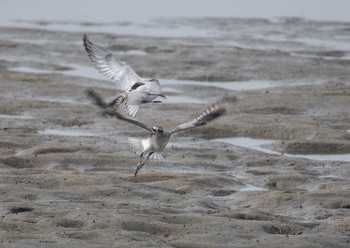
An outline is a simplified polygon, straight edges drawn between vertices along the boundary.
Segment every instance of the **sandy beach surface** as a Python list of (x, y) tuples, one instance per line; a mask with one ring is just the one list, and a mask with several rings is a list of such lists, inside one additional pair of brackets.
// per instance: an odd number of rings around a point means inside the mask
[[(173, 37), (138, 35), (121, 35), (103, 32), (89, 32), (90, 39), (107, 48), (128, 63), (144, 78), (159, 78), (168, 99), (161, 104), (148, 104), (141, 107), (137, 118), (150, 125), (160, 125), (169, 130), (181, 123), (192, 119), (208, 105), (225, 95), (238, 97), (238, 101), (227, 115), (206, 126), (180, 133), (173, 138), (164, 152), (165, 162), (150, 162), (134, 177), (138, 157), (131, 150), (127, 142), (128, 137), (142, 138), (148, 136), (144, 130), (109, 117), (104, 117), (83, 93), (90, 87), (107, 99), (113, 99), (116, 93), (113, 83), (100, 76), (90, 63), (82, 44), (83, 32), (46, 29), (55, 23), (39, 21), (30, 27), (0, 27), (0, 214), (0, 247), (295, 247), (350, 247), (350, 22), (313, 21), (297, 18), (282, 18), (274, 21), (257, 18), (180, 18), (159, 24), (167, 28), (186, 27), (206, 34)], [(99, 27), (100, 23), (74, 23), (83, 27)], [(118, 23), (123, 29), (127, 23)]]

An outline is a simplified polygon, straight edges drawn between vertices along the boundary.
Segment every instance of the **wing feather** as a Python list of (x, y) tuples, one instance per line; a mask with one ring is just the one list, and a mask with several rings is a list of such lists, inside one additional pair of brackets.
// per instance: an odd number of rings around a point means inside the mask
[(138, 126), (145, 129), (150, 132), (153, 131), (148, 126), (141, 122), (137, 121), (137, 120), (126, 117), (120, 113), (119, 113), (118, 110), (114, 111), (114, 115), (119, 119), (130, 123)]
[(136, 114), (139, 108), (139, 105), (127, 105), (127, 110), (129, 114), (130, 115), (134, 117)]
[(213, 120), (225, 114), (232, 103), (236, 101), (236, 97), (225, 97), (213, 104), (207, 108), (197, 117), (191, 121), (182, 124), (174, 128), (171, 132), (171, 134), (173, 134), (187, 129), (196, 127), (204, 125)]
[(157, 152), (154, 152), (150, 157), (151, 160), (159, 161), (163, 161), (165, 160), (161, 153)]
[(120, 113), (114, 108), (114, 104), (106, 104), (102, 98), (98, 93), (91, 89), (88, 89), (86, 92), (87, 96), (91, 98), (93, 100), (94, 104), (103, 109), (103, 112), (102, 113), (107, 115), (114, 116), (118, 119), (131, 123), (147, 130), (148, 131), (152, 131), (151, 128), (147, 127), (145, 124), (138, 121), (134, 119), (128, 118), (124, 116)]
[(97, 45), (90, 41), (90, 40), (85, 33), (83, 39), (85, 49), (87, 52), (90, 59), (94, 65), (97, 70), (102, 74), (110, 79), (116, 83), (118, 90), (126, 91), (133, 86), (136, 82), (144, 82), (144, 79), (137, 75), (135, 71), (127, 64), (111, 54), (110, 52), (103, 48)]

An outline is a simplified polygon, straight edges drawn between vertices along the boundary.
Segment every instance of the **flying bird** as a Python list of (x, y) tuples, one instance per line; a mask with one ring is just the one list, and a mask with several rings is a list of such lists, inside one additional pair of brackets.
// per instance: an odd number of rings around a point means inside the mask
[(83, 39), (85, 49), (91, 61), (99, 72), (110, 79), (115, 82), (118, 91), (117, 98), (114, 102), (122, 103), (125, 104), (128, 114), (132, 116), (135, 116), (141, 104), (153, 102), (160, 102), (153, 100), (159, 97), (167, 98), (161, 93), (161, 87), (159, 81), (155, 79), (146, 80), (140, 77), (129, 65), (122, 61), (107, 50), (93, 43), (85, 33)]
[(165, 131), (162, 127), (158, 126), (150, 127), (143, 123), (134, 119), (126, 117), (117, 111), (114, 111), (109, 114), (116, 116), (119, 119), (130, 123), (140, 127), (148, 131), (150, 135), (144, 139), (128, 138), (129, 143), (131, 147), (135, 153), (139, 154), (139, 161), (135, 173), (135, 177), (139, 171), (149, 159), (163, 161), (164, 159), (161, 153), (167, 145), (172, 135), (184, 130), (197, 127), (202, 126), (215, 119), (225, 114), (230, 106), (236, 99), (235, 97), (225, 97), (220, 100), (207, 108), (197, 117), (190, 121), (177, 126), (169, 132)]

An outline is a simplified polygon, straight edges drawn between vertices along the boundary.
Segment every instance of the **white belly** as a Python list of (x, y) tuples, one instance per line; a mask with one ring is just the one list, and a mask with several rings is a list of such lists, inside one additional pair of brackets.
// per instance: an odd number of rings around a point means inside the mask
[(142, 87), (140, 87), (136, 90), (135, 90), (128, 92), (128, 94), (127, 98), (128, 104), (136, 105), (140, 105), (140, 104), (153, 101), (157, 96), (158, 95), (149, 95), (149, 93), (145, 91), (137, 90)]
[(152, 82), (148, 82), (144, 85), (140, 86), (136, 89), (128, 92), (128, 96), (127, 96), (129, 105), (130, 104), (138, 105), (140, 104), (153, 101), (154, 99), (158, 97), (159, 94), (161, 94), (161, 90), (160, 85)]
[(147, 139), (143, 139), (142, 141), (143, 151), (146, 152), (150, 151), (152, 147), (151, 148), (151, 143), (149, 138)]

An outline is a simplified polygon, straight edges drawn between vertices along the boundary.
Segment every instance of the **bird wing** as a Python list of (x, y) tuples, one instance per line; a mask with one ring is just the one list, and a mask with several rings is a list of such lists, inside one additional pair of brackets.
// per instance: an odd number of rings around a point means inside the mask
[(140, 82), (146, 81), (138, 75), (136, 73), (129, 65), (122, 61), (118, 58), (114, 56), (107, 50), (97, 45), (90, 41), (90, 40), (85, 33), (83, 39), (85, 49), (87, 52), (90, 59), (94, 65), (97, 70), (102, 74), (110, 79), (116, 83), (118, 90), (126, 91), (132, 87), (135, 83)]
[(148, 127), (148, 126), (141, 122), (137, 121), (137, 120), (126, 117), (117, 111), (114, 111), (114, 115), (119, 119), (130, 123), (138, 126), (145, 129), (150, 132), (152, 131), (152, 129)]
[(103, 114), (107, 115), (114, 116), (119, 119), (131, 123), (147, 130), (151, 133), (152, 129), (148, 127), (144, 124), (134, 119), (128, 118), (124, 116), (120, 113), (113, 107), (118, 99), (115, 100), (111, 103), (105, 103), (101, 96), (98, 93), (91, 89), (88, 89), (86, 92), (87, 96), (91, 98), (93, 100), (94, 104), (103, 109)]
[(204, 125), (213, 120), (225, 114), (229, 108), (230, 104), (236, 101), (236, 97), (225, 97), (213, 104), (207, 108), (197, 117), (191, 121), (182, 124), (174, 128), (169, 134), (173, 134), (182, 131), (186, 129), (192, 128)]

